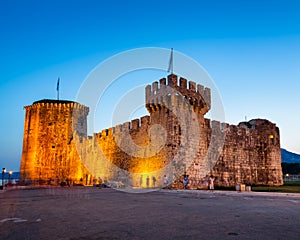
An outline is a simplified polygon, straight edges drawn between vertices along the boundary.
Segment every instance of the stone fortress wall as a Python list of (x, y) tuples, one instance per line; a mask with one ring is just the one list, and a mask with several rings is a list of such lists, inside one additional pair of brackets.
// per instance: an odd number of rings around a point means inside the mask
[[(204, 179), (211, 175), (215, 176), (215, 184), (219, 186), (234, 186), (238, 183), (250, 184), (282, 185), (282, 177), (279, 128), (268, 120), (255, 119), (248, 122), (242, 122), (237, 126), (210, 120), (203, 117), (211, 109), (211, 93), (209, 89), (183, 78), (178, 79), (176, 75), (172, 74), (166, 78), (147, 86), (145, 104), (150, 115), (104, 130), (91, 136), (87, 136), (87, 120), (88, 108), (77, 103), (67, 101), (43, 100), (36, 102), (32, 106), (25, 107), (26, 111), (21, 169), (21, 181), (28, 181), (59, 182), (68, 179), (75, 183), (90, 185), (95, 177), (109, 182), (115, 179), (131, 186), (138, 187), (146, 187), (146, 178), (157, 178), (156, 186), (161, 186), (163, 179), (166, 174), (173, 188), (182, 188), (182, 181), (183, 173), (189, 176), (189, 187), (193, 189), (202, 188)], [(127, 171), (133, 174), (125, 176)]]

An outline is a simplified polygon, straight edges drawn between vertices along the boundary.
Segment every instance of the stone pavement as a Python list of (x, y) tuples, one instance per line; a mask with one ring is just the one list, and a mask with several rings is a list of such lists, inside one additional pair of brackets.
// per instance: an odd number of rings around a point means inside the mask
[(67, 240), (138, 239), (271, 239), (300, 239), (300, 194), (257, 193), (251, 192), (240, 193), (236, 192), (207, 191), (171, 190), (162, 190), (154, 192), (135, 194), (122, 192), (111, 189), (105, 189), (77, 187), (69, 188), (20, 189), (16, 190), (0, 191), (0, 239), (13, 240), (58, 239)]

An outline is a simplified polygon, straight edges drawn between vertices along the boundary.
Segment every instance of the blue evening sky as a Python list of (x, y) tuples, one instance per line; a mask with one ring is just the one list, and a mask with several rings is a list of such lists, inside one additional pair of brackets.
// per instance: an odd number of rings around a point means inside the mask
[[(94, 67), (105, 59), (125, 50), (144, 47), (153, 47), (172, 48), (185, 54), (199, 62), (211, 76), (218, 88), (224, 104), (226, 121), (231, 124), (237, 124), (245, 119), (266, 118), (277, 124), (281, 132), (281, 147), (300, 154), (300, 115), (299, 111), (300, 91), (300, 3), (296, 0), (277, 1), (279, 0), (199, 1), (154, 0), (150, 1), (78, 0), (68, 1), (56, 0), (32, 1), (0, 0), (0, 74), (1, 117), (0, 121), (1, 137), (0, 166), (15, 171), (19, 170), (22, 147), (24, 116), (23, 106), (30, 105), (35, 101), (46, 98), (56, 98), (56, 81), (60, 76), (60, 98), (74, 100), (83, 80)], [(144, 71), (144, 79), (149, 83), (167, 75), (163, 72), (155, 73)], [(106, 111), (115, 105), (107, 101), (107, 108), (102, 115), (102, 119), (96, 130), (110, 126), (105, 119)], [(128, 78), (120, 84), (127, 85)], [(143, 77), (143, 74), (133, 75)]]

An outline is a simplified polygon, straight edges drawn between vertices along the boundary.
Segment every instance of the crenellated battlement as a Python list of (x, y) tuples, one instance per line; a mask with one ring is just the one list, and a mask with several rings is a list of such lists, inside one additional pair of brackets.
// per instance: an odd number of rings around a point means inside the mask
[(138, 131), (142, 129), (143, 130), (149, 127), (150, 123), (150, 116), (144, 116), (139, 119), (135, 119), (128, 122), (123, 123), (111, 128), (105, 129), (98, 133), (97, 136), (101, 138), (102, 137), (106, 137), (116, 135), (114, 134), (126, 133), (129, 131)]
[(227, 123), (222, 122), (205, 118), (204, 125), (204, 127), (211, 129), (216, 133), (218, 132), (222, 132), (229, 135), (244, 136), (244, 137), (259, 133), (260, 135), (260, 139), (270, 139), (268, 138), (279, 140), (279, 130), (276, 124), (264, 119), (253, 119), (247, 122), (241, 122), (237, 125), (231, 125)]
[(76, 109), (84, 111), (84, 115), (88, 115), (89, 111), (89, 108), (83, 105), (73, 101), (63, 100), (44, 99), (43, 100), (37, 101), (32, 104), (33, 105), (28, 106), (24, 106), (25, 111), (26, 110), (35, 109), (41, 109), (39, 108), (48, 109), (64, 109), (68, 108), (72, 109)]
[(152, 85), (147, 85), (145, 90), (146, 92), (146, 106), (148, 110), (152, 111), (154, 109), (150, 105), (156, 104), (161, 105), (166, 102), (170, 103), (168, 97), (173, 96), (181, 96), (186, 99), (190, 105), (197, 107), (203, 114), (203, 115), (209, 111), (211, 107), (211, 90), (203, 86), (192, 81), (188, 81), (185, 78), (181, 77), (178, 85), (178, 79), (177, 75), (171, 74), (166, 78), (159, 79), (159, 82), (153, 82)]

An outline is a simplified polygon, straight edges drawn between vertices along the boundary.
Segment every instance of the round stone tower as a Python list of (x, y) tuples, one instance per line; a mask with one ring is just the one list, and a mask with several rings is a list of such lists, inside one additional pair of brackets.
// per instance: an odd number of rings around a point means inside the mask
[(85, 176), (85, 171), (80, 162), (73, 139), (74, 133), (84, 138), (87, 134), (87, 117), (89, 108), (73, 101), (44, 99), (39, 101), (34, 102), (31, 106), (25, 106), (26, 113), (25, 118), (22, 157), (20, 171), (20, 182), (38, 183), (57, 184), (66, 180), (78, 181)]

